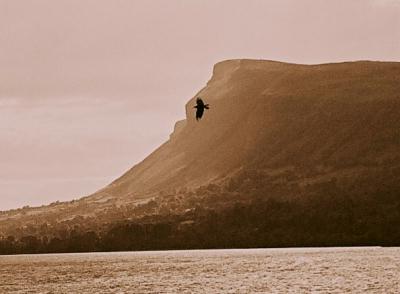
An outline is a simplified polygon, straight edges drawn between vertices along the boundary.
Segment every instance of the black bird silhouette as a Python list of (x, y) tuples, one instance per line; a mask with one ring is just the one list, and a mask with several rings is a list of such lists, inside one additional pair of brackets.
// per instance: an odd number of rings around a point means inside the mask
[(196, 112), (196, 119), (197, 121), (202, 118), (204, 111), (204, 109), (209, 109), (209, 104), (204, 104), (203, 100), (199, 97), (196, 100), (196, 106), (193, 107), (197, 109)]

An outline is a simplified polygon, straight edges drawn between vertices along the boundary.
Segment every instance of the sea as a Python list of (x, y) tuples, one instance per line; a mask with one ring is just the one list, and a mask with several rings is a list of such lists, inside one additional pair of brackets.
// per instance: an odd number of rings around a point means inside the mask
[(180, 293), (400, 293), (400, 248), (362, 247), (342, 247), (340, 248), (306, 248), (260, 249), (198, 250), (94, 253), (0, 256), (0, 293)]

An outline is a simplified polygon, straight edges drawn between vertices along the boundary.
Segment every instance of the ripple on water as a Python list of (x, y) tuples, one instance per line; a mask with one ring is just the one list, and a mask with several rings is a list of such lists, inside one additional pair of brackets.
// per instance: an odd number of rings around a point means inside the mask
[(310, 293), (369, 293), (400, 293), (400, 248), (292, 248), (288, 249), (203, 250), (183, 251), (68, 254), (0, 256), (0, 293)]

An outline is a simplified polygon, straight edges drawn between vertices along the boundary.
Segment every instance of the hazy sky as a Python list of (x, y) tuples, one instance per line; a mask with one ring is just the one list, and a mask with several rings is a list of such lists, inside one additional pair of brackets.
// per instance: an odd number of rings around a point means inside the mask
[(364, 59), (400, 61), (400, 0), (364, 0), (324, 1), (278, 0), (274, 1), (192, 0), (125, 1), (113, 0), (0, 0), (0, 210), (28, 205), (39, 205), (58, 200), (68, 200), (89, 194), (104, 186), (143, 158), (168, 138), (175, 121), (184, 117), (184, 105), (210, 78), (213, 64), (224, 59), (239, 58), (269, 59), (301, 63), (317, 63)]

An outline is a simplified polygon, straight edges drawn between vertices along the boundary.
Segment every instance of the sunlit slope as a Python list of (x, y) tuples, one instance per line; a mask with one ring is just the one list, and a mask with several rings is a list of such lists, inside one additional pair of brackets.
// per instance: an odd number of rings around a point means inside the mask
[[(182, 214), (196, 206), (228, 209), (228, 202), (255, 201), (261, 203), (272, 197), (279, 199), (309, 199), (310, 195), (334, 195), (362, 204), (363, 196), (378, 202), (367, 206), (385, 205), (387, 201), (381, 199), (397, 199), (400, 170), (400, 63), (364, 61), (317, 65), (300, 65), (269, 61), (243, 60), (228, 60), (215, 65), (212, 77), (205, 87), (188, 101), (186, 108), (186, 119), (177, 123), (170, 139), (146, 158), (108, 186), (93, 194), (75, 201), (56, 203), (46, 206), (13, 210), (0, 213), (0, 235), (22, 236), (32, 234), (52, 236), (61, 230), (68, 230), (76, 224), (82, 230), (102, 231), (105, 224), (112, 224), (117, 221), (157, 214), (162, 219), (162, 210)], [(211, 105), (200, 122), (195, 121), (195, 100), (198, 96)]]
[[(143, 198), (163, 190), (195, 187), (233, 175), (239, 168), (264, 169), (277, 169), (294, 167), (300, 169), (317, 168), (328, 172), (371, 167), (398, 161), (400, 157), (400, 63), (366, 61), (316, 65), (300, 65), (269, 61), (247, 60), (228, 60), (215, 65), (212, 77), (208, 84), (186, 104), (187, 119), (178, 123), (171, 139), (109, 186), (97, 193), (93, 197)], [(198, 95), (211, 106), (199, 123), (194, 118), (195, 99)]]

